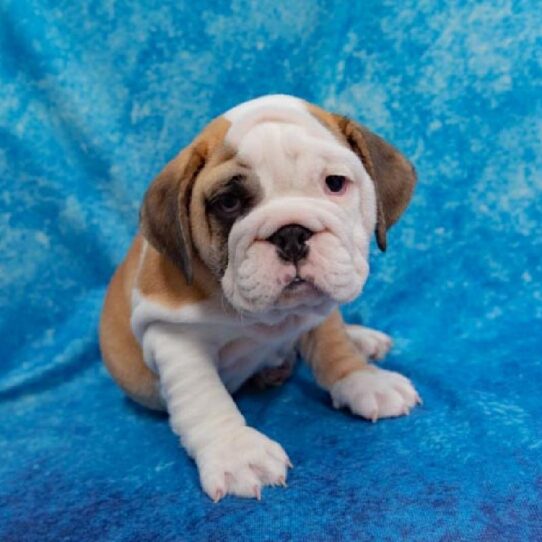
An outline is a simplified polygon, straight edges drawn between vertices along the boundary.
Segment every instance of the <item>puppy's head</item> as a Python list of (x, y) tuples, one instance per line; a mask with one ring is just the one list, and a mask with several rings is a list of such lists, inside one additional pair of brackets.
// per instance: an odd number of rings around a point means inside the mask
[(312, 309), (325, 303), (350, 301), (360, 293), (368, 274), (368, 252), (371, 235), (375, 232), (378, 246), (385, 251), (387, 230), (398, 219), (410, 200), (416, 178), (412, 165), (392, 146), (362, 126), (347, 118), (332, 114), (293, 97), (269, 96), (242, 104), (214, 121), (164, 169), (151, 185), (145, 197), (141, 212), (142, 231), (151, 244), (178, 265), (189, 282), (193, 277), (194, 261), (199, 260), (212, 272), (221, 285), (224, 295), (234, 308), (243, 312), (258, 313)]

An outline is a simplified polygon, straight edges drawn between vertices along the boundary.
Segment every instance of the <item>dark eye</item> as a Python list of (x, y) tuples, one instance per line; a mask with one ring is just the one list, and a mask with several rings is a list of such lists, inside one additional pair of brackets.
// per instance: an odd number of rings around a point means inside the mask
[(232, 216), (236, 214), (241, 210), (242, 204), (240, 197), (232, 193), (225, 193), (217, 198), (217, 200), (213, 203), (213, 207), (221, 214), (225, 216)]
[(345, 187), (346, 183), (346, 177), (338, 175), (328, 175), (325, 180), (326, 185), (329, 191), (333, 193), (338, 193), (342, 192)]

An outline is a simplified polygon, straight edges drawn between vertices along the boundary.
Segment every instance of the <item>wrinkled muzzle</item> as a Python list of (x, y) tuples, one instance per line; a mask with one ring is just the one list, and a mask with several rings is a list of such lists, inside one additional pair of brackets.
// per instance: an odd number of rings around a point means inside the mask
[[(251, 312), (263, 312), (272, 308), (304, 306), (309, 308), (330, 300), (340, 303), (351, 301), (359, 294), (367, 278), (369, 270), (367, 260), (370, 235), (364, 228), (358, 210), (346, 210), (331, 202), (310, 197), (290, 197), (273, 200), (256, 209), (234, 225), (229, 235), (228, 248), (229, 259), (222, 281), (222, 285), (225, 296), (236, 309)], [(306, 242), (308, 249), (302, 259), (294, 262), (285, 260), (270, 239), (279, 229), (290, 224), (298, 225), (313, 232)], [(301, 283), (307, 286), (298, 294), (292, 285)]]

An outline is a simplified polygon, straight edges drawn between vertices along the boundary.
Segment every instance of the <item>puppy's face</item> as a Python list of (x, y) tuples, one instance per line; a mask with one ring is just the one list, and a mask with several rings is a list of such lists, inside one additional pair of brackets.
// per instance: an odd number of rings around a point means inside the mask
[[(190, 280), (191, 262), (196, 254), (220, 281), (225, 298), (239, 311), (254, 313), (282, 310), (312, 310), (333, 302), (347, 302), (359, 294), (368, 276), (367, 256), (371, 237), (376, 227), (379, 244), (385, 246), (385, 231), (406, 205), (414, 183), (414, 176), (410, 165), (390, 146), (347, 119), (329, 114), (294, 98), (284, 97), (268, 97), (243, 104), (220, 118), (177, 158), (171, 174), (169, 196), (164, 195), (164, 181), (155, 181), (161, 188), (162, 198), (153, 197), (150, 188), (142, 214), (143, 231), (153, 244), (177, 261)], [(393, 193), (399, 209), (384, 210), (385, 204), (372, 176), (377, 176), (376, 151), (384, 155), (384, 169), (400, 165), (403, 171), (393, 173), (405, 179), (390, 179), (388, 189), (398, 182), (404, 194)], [(174, 194), (176, 204), (169, 203), (172, 213), (167, 224), (157, 228), (149, 224)], [(162, 233), (170, 227), (177, 239), (157, 239), (157, 229)], [(371, 152), (370, 137), (377, 146)]]
[(193, 240), (201, 256), (219, 275), (225, 296), (234, 307), (251, 312), (261, 312), (274, 308), (294, 308), (298, 305), (312, 305), (330, 299), (340, 302), (351, 300), (359, 294), (368, 274), (367, 256), (370, 239), (376, 223), (376, 202), (374, 186), (357, 156), (316, 119), (308, 115), (276, 117), (261, 111), (250, 116), (251, 123), (247, 126), (234, 122), (225, 139), (225, 145), (232, 150), (232, 157), (221, 164), (201, 171), (201, 180), (195, 183), (192, 206), (200, 206), (202, 213), (192, 213), (192, 219)]

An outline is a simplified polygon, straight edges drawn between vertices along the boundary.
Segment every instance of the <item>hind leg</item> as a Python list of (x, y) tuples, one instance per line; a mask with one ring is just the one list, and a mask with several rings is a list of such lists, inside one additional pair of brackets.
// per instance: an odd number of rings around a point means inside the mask
[(281, 385), (292, 375), (296, 359), (296, 352), (292, 351), (291, 355), (288, 355), (282, 364), (276, 367), (268, 367), (263, 369), (254, 376), (251, 380), (254, 385), (259, 389), (263, 389), (271, 387), (277, 387)]
[(391, 337), (384, 333), (371, 328), (359, 325), (346, 325), (346, 332), (359, 351), (370, 359), (379, 360), (383, 358), (389, 351), (393, 344)]

